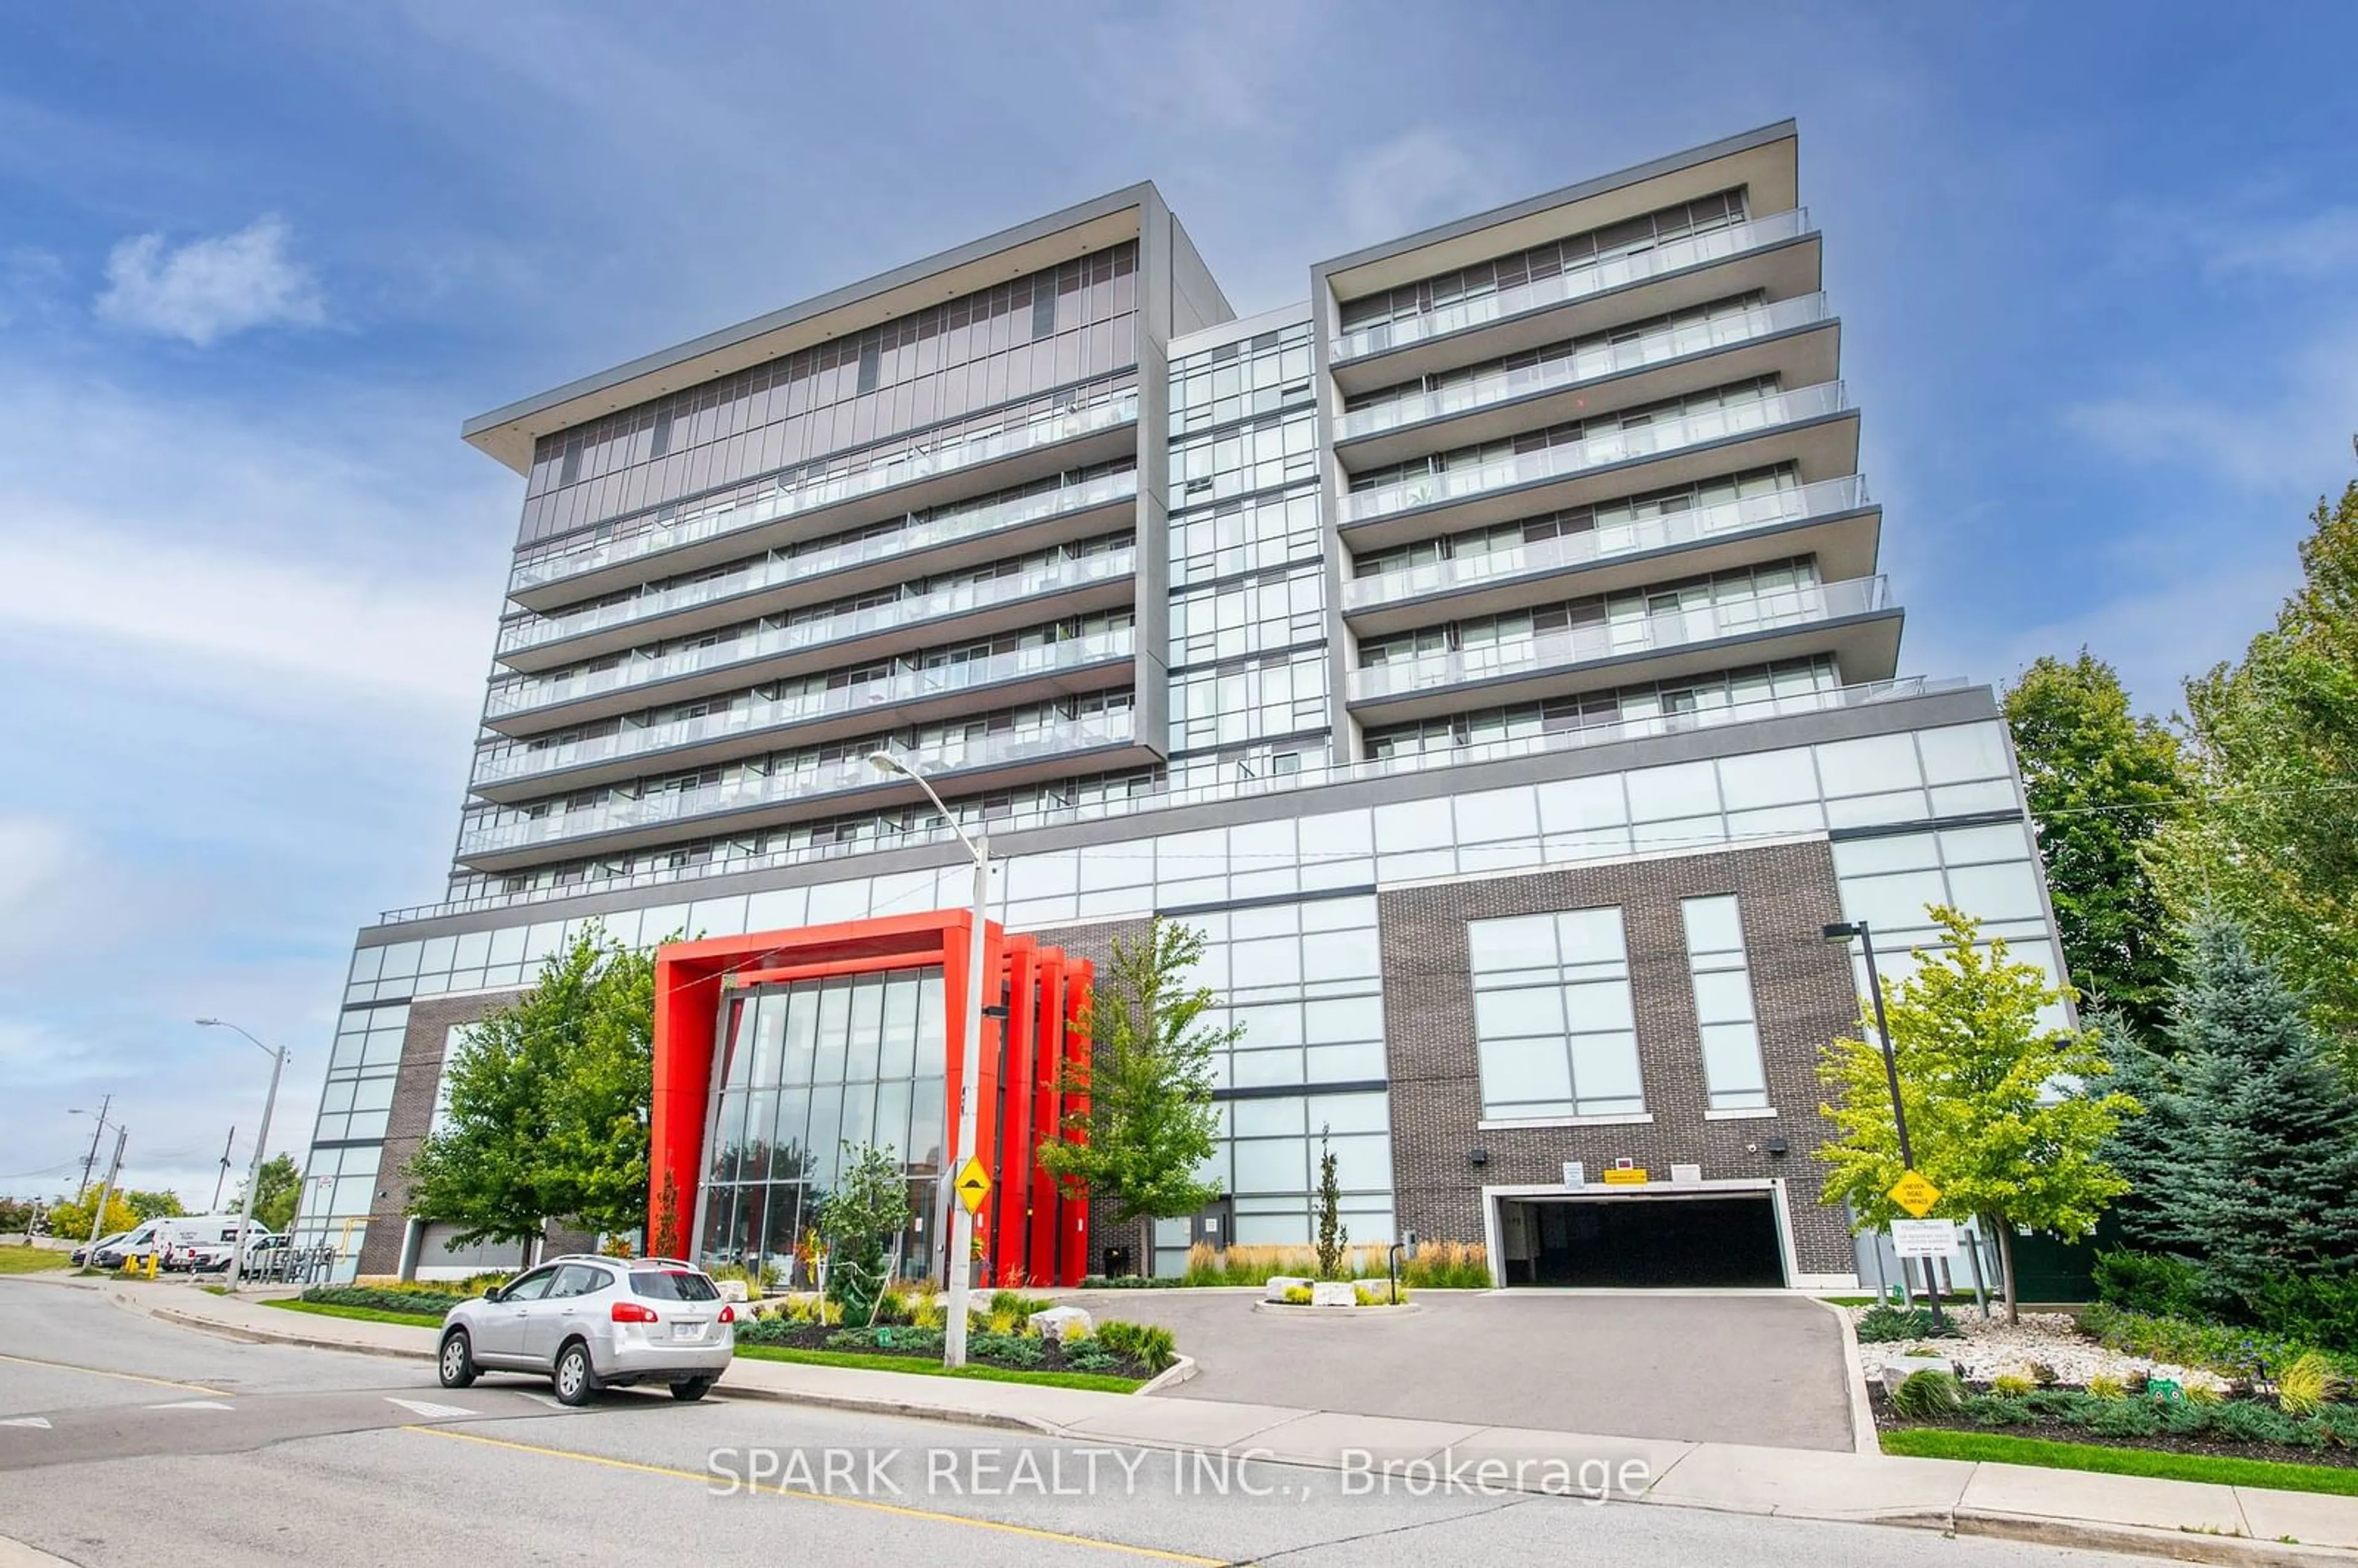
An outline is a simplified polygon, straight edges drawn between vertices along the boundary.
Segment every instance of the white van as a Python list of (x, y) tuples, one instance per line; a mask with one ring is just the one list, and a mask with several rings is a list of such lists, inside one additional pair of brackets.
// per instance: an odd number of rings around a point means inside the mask
[[(102, 1249), (95, 1261), (101, 1268), (115, 1268), (126, 1260), (159, 1255), (159, 1268), (177, 1269), (219, 1268), (234, 1249), (240, 1217), (235, 1212), (223, 1215), (163, 1217), (146, 1221), (116, 1242)], [(247, 1225), (248, 1245), (273, 1233), (256, 1220)]]

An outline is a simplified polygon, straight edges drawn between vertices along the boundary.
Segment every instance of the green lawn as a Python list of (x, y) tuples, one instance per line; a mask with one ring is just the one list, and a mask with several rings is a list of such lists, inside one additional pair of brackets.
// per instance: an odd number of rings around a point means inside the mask
[(309, 1302), (288, 1298), (268, 1300), (261, 1304), (289, 1311), (366, 1322), (374, 1322), (438, 1329), (443, 1320), (442, 1314), (396, 1313), (370, 1308)]
[(2152, 1451), (1941, 1429), (1917, 1428), (1882, 1433), (1881, 1446), (1889, 1454), (1988, 1462), (2358, 1497), (2358, 1468)]
[(936, 1359), (781, 1346), (739, 1345), (739, 1357), (812, 1365), (1047, 1386), (1111, 1393), (1132, 1393), (1141, 1385), (1140, 1380), (1110, 1375), (1064, 1371), (1011, 1369), (971, 1363), (961, 1368), (946, 1368)]
[(0, 1244), (0, 1274), (16, 1274), (64, 1270), (70, 1266), (70, 1254), (43, 1248)]

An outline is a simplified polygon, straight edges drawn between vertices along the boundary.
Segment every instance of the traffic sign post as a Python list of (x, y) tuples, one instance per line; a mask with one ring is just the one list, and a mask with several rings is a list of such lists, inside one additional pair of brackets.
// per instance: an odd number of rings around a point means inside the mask
[(1918, 1173), (1911, 1169), (1907, 1171), (1887, 1194), (1892, 1201), (1916, 1219), (1922, 1219), (1941, 1196), (1941, 1190)]
[(992, 1185), (990, 1176), (977, 1159), (970, 1156), (958, 1172), (953, 1184), (953, 1189), (969, 1217), (977, 1216), (981, 1206), (988, 1197)]

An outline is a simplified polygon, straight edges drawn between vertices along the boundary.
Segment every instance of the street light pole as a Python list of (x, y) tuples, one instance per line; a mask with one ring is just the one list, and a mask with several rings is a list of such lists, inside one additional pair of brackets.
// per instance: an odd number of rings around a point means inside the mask
[(270, 1125), (287, 1054), (285, 1049), (269, 1047), (239, 1025), (218, 1019), (201, 1018), (195, 1021), (199, 1026), (230, 1028), (272, 1056), (274, 1064), (270, 1086), (245, 1187), (232, 1255), (223, 1282), (226, 1290), (233, 1293), (240, 1286), (260, 1172), (265, 1157)]
[[(957, 1141), (957, 1155), (972, 1158), (977, 1140), (978, 1094), (984, 989), (985, 930), (990, 892), (987, 835), (968, 836), (929, 782), (908, 762), (886, 752), (871, 752), (868, 760), (879, 772), (902, 775), (917, 784), (974, 860), (973, 906), (968, 954)], [(944, 1366), (953, 1368), (966, 1365), (973, 1217), (963, 1202), (952, 1200), (951, 1230), (946, 1268), (946, 1304), (944, 1351)]]
[[(1915, 1170), (1893, 1047), (1869, 922), (1863, 919), (1855, 922), (1826, 924), (1823, 932), (1829, 942), (1841, 944), (1855, 935), (1861, 942), (1895, 1122), (1898, 1148), (1904, 1171)], [(1942, 1320), (1937, 1276), (1931, 1258), (1921, 1260), (1931, 1315), (1936, 1325)], [(1904, 1274), (1905, 1260), (1899, 1262)]]

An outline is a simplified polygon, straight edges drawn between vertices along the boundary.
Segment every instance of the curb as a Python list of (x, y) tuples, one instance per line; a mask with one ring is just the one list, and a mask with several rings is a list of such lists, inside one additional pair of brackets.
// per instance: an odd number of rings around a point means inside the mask
[(1157, 1393), (1167, 1388), (1188, 1380), (1196, 1375), (1197, 1364), (1193, 1357), (1182, 1355), (1177, 1357), (1173, 1365), (1132, 1391), (1131, 1397), (1143, 1397)]
[(2226, 1565), (2230, 1568), (2344, 1568), (2358, 1561), (2358, 1552), (2336, 1548), (2261, 1541), (2247, 1537), (1961, 1509), (1953, 1515), (1952, 1533), (2086, 1550)]
[(1073, 1435), (1058, 1425), (1031, 1418), (953, 1407), (922, 1405), (901, 1400), (780, 1390), (729, 1382), (724, 1379), (715, 1390), (731, 1398), (746, 1398), (853, 1412), (890, 1416), (1023, 1433), (1037, 1436), (1065, 1437)]
[(1849, 1309), (1820, 1298), (1810, 1297), (1836, 1316), (1840, 1325), (1855, 1453), (1863, 1455), (1880, 1455), (1879, 1435), (1866, 1388), (1862, 1352)]
[(251, 1344), (273, 1343), (362, 1355), (434, 1361), (436, 1353), (430, 1348), (409, 1348), (367, 1345), (294, 1334), (285, 1334), (231, 1325), (164, 1307), (143, 1309), (147, 1315), (201, 1332)]

